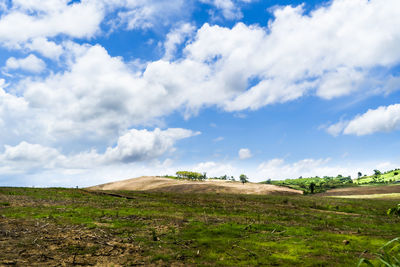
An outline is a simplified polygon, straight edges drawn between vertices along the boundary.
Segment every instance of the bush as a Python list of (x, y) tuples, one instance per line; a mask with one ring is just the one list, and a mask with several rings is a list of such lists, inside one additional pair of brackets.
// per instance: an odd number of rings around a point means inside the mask
[(387, 214), (390, 215), (395, 215), (400, 216), (400, 204), (398, 204), (397, 207), (391, 208), (387, 210)]

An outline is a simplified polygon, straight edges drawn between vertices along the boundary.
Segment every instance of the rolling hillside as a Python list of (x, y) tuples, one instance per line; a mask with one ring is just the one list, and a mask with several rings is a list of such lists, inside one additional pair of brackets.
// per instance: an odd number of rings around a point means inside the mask
[(250, 183), (243, 184), (239, 182), (225, 181), (218, 180), (196, 181), (180, 180), (161, 177), (147, 176), (141, 177), (120, 181), (89, 187), (88, 190), (122, 190), (145, 191), (165, 192), (188, 193), (221, 193), (244, 194), (256, 194), (261, 195), (270, 194), (289, 195), (302, 194), (302, 191), (274, 185)]

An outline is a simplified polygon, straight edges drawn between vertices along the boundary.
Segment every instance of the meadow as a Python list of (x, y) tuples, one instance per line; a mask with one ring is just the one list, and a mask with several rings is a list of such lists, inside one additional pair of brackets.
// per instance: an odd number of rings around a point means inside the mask
[(400, 217), (386, 215), (387, 210), (397, 204), (400, 200), (393, 198), (368, 200), (336, 198), (314, 195), (283, 196), (269, 195), (192, 194), (135, 192), (129, 191), (107, 192), (94, 192), (78, 189), (50, 188), (0, 188), (0, 265), (41, 266), (45, 265), (84, 266), (88, 265), (109, 266), (133, 266), (137, 265), (156, 266), (247, 266), (251, 265), (266, 266), (288, 266), (292, 265), (311, 266), (356, 266), (361, 256), (378, 264), (375, 254), (383, 244), (400, 235)]

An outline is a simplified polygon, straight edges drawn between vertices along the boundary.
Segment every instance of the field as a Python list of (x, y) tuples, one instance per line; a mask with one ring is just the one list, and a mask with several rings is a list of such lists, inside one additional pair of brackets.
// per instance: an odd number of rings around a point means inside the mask
[(354, 196), (367, 195), (371, 196), (385, 194), (395, 194), (400, 193), (400, 185), (383, 185), (373, 186), (369, 185), (371, 186), (362, 186), (350, 187), (333, 189), (328, 191), (329, 192), (319, 194), (319, 196)]
[(290, 265), (313, 266), (355, 266), (360, 256), (372, 259), (380, 246), (393, 238), (400, 236), (400, 219), (386, 214), (387, 209), (398, 204), (398, 199), (376, 199), (372, 200), (334, 198), (312, 195), (305, 196), (299, 195), (282, 196), (272, 195), (188, 194), (121, 191), (105, 192), (93, 192), (77, 189), (0, 188), (0, 265), (41, 266), (47, 265), (54, 266), (90, 265), (105, 266), (189, 266), (198, 265), (243, 266), (256, 265), (267, 266)]

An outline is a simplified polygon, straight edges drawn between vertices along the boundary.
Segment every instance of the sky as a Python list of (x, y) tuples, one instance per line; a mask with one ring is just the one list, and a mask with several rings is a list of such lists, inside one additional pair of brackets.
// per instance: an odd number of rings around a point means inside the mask
[(400, 0), (339, 0), (325, 1), (247, 0), (0, 0), (0, 186), (87, 186), (145, 175), (171, 175), (182, 170), (204, 172), (211, 176), (246, 174), (253, 182), (291, 178), (321, 176), (371, 174), (375, 168), (384, 171), (400, 167)]

